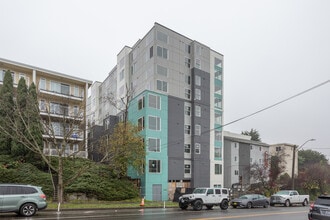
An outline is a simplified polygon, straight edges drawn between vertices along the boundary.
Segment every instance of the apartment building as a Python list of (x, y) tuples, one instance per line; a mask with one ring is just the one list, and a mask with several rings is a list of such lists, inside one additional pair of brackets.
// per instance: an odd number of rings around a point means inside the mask
[(223, 110), (223, 55), (213, 50), (200, 42), (193, 40), (156, 22), (149, 32), (132, 47), (125, 46), (117, 55), (117, 65), (113, 68), (104, 82), (93, 84), (90, 99), (90, 124), (101, 125), (104, 119), (110, 115), (120, 115), (120, 104), (115, 108), (107, 102), (106, 97), (113, 96), (120, 100), (129, 92), (134, 92), (129, 104), (128, 119), (142, 128), (141, 134), (145, 140), (147, 153), (145, 169), (143, 175), (138, 175), (134, 172), (130, 172), (130, 176), (134, 179), (140, 179), (142, 196), (149, 200), (166, 200), (173, 195), (176, 187), (185, 187), (189, 188), (205, 186), (223, 186), (223, 142), (222, 138)]
[(250, 136), (224, 131), (224, 154), (226, 155), (224, 159), (224, 186), (228, 188), (238, 188), (247, 189), (250, 185), (258, 182), (251, 174), (251, 166), (258, 166), (262, 168), (266, 171), (268, 170), (269, 158), (270, 153), (268, 144), (256, 141), (252, 141)]
[[(46, 155), (51, 155), (56, 156), (57, 152), (54, 145), (54, 140), (50, 141), (51, 137), (57, 139), (60, 148), (65, 147), (65, 155), (67, 156), (74, 155), (78, 157), (82, 157), (87, 158), (87, 120), (86, 111), (88, 92), (89, 87), (92, 85), (92, 81), (87, 80), (49, 70), (1, 58), (0, 59), (0, 84), (2, 84), (5, 72), (9, 70), (11, 72), (15, 88), (16, 87), (20, 78), (25, 78), (26, 84), (29, 86), (32, 82), (36, 85), (38, 97), (40, 113), (44, 124), (52, 130), (52, 137), (46, 130), (43, 136), (44, 140), (44, 144), (43, 148)], [(63, 140), (66, 137), (66, 146), (62, 146)], [(64, 136), (71, 135), (68, 137)]]
[[(285, 168), (284, 169), (283, 172), (279, 175), (288, 174), (292, 179), (293, 160), (294, 158), (294, 175), (297, 176), (298, 174), (298, 152), (295, 147), (297, 145), (286, 143), (278, 143), (280, 144), (276, 144), (270, 145), (270, 155), (273, 156), (277, 156), (279, 157), (281, 161), (280, 166)], [(295, 155), (295, 159), (293, 155), (294, 150), (296, 150)]]

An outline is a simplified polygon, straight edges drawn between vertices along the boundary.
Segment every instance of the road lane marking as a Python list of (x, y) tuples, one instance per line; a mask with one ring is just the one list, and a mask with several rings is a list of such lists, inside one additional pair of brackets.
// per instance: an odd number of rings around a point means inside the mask
[(306, 213), (306, 211), (299, 211), (294, 212), (284, 212), (280, 213), (276, 212), (270, 213), (250, 214), (245, 215), (229, 216), (216, 217), (202, 218), (192, 218), (188, 220), (214, 220), (229, 219), (238, 218), (255, 217), (265, 216), (274, 215), (280, 215), (291, 214), (295, 214)]

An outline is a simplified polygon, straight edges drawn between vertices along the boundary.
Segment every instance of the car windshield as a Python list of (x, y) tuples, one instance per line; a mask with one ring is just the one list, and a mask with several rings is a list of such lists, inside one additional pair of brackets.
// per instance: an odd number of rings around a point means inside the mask
[(198, 194), (203, 194), (207, 191), (206, 190), (205, 188), (196, 188), (193, 192), (193, 193)]
[(282, 195), (289, 195), (290, 191), (280, 191), (275, 194)]
[(250, 198), (246, 195), (239, 197), (239, 199), (248, 199)]
[(325, 206), (330, 206), (330, 197), (318, 197), (318, 198), (315, 203), (316, 204), (322, 205)]

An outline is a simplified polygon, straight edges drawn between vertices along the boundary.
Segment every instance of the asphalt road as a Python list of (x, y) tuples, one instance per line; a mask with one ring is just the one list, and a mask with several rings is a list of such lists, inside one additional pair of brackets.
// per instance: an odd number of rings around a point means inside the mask
[(77, 220), (92, 219), (96, 220), (115, 219), (119, 219), (124, 220), (128, 219), (147, 220), (160, 220), (164, 219), (183, 220), (223, 220), (227, 219), (234, 220), (276, 220), (281, 219), (288, 220), (307, 220), (307, 214), (310, 207), (285, 207), (275, 206), (277, 207), (244, 209), (236, 209), (230, 208), (226, 211), (220, 210), (217, 206), (212, 210), (203, 209), (202, 211), (194, 211), (190, 209), (183, 211), (178, 208), (167, 208), (163, 209), (155, 208), (129, 209), (117, 209), (119, 210), (111, 209), (89, 210), (64, 210), (59, 213), (55, 211), (49, 210), (40, 211), (35, 216), (28, 218), (19, 217), (11, 213), (4, 213), (0, 214), (0, 219), (12, 220), (16, 219), (37, 220), (57, 220), (61, 219), (66, 220)]

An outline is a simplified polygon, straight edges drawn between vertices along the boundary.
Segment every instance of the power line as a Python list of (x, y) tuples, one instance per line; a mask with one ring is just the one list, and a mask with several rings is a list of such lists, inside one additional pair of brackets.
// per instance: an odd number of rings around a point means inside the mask
[[(283, 103), (295, 98), (313, 90), (322, 86), (330, 82), (330, 80), (328, 80), (326, 81), (321, 83), (314, 86), (299, 93), (276, 103), (264, 108), (250, 114), (232, 121), (228, 123), (221, 125), (212, 129), (207, 130), (201, 133), (201, 135), (204, 134), (208, 133), (214, 130), (222, 128), (229, 125), (245, 119), (250, 117), (267, 110)], [(175, 141), (168, 142), (167, 145), (170, 145), (168, 144), (184, 141), (184, 137), (180, 139)]]

